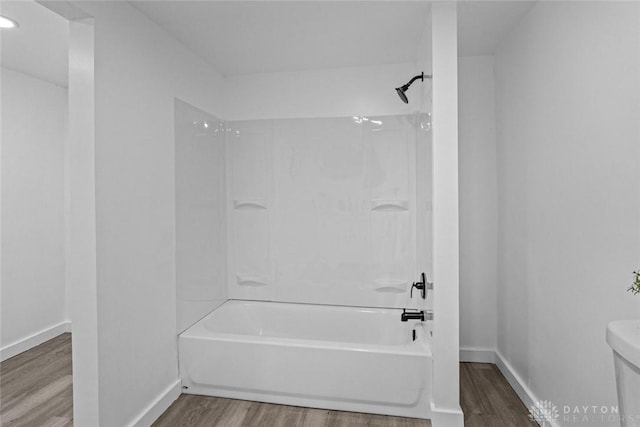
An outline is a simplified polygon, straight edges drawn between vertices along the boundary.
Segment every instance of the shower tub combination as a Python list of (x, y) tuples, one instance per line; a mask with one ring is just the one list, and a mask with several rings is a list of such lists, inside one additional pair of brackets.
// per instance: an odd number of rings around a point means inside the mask
[(300, 406), (430, 419), (432, 366), (429, 333), (423, 322), (400, 322), (401, 310), (235, 300), (229, 300), (179, 336), (180, 368), (184, 393), (250, 400)]

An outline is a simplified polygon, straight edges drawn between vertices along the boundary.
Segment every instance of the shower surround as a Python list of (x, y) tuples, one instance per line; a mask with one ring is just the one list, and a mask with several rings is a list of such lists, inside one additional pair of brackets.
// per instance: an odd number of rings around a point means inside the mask
[(428, 114), (264, 120), (224, 122), (177, 101), (176, 120), (181, 108), (180, 125), (176, 127), (176, 242), (180, 371), (185, 392), (315, 407), (425, 418), (430, 417), (431, 388), (431, 322), (401, 322), (401, 308), (429, 309), (431, 302), (430, 291), (426, 301), (408, 291), (424, 270), (430, 275), (431, 150)]
[[(416, 140), (428, 145), (428, 117), (411, 116), (349, 117), (226, 122), (227, 166), (228, 289), (230, 298), (373, 307), (408, 307), (416, 304), (409, 299), (408, 290), (421, 271), (430, 271), (430, 265), (417, 265), (418, 239), (416, 215), (428, 215), (427, 196), (420, 207), (416, 195)], [(427, 157), (420, 164), (431, 163)], [(430, 188), (420, 188), (428, 194)], [(420, 259), (431, 258), (426, 253)]]

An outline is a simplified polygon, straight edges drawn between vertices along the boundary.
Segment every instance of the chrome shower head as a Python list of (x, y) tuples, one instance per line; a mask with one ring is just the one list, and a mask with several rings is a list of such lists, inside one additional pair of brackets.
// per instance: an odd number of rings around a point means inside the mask
[(395, 89), (397, 93), (400, 98), (404, 103), (408, 104), (408, 99), (406, 95), (406, 91), (408, 90), (412, 83), (418, 79), (419, 79), (424, 82), (424, 78), (432, 78), (432, 76), (430, 75), (424, 75), (424, 71), (421, 74), (414, 77), (406, 84), (402, 86)]

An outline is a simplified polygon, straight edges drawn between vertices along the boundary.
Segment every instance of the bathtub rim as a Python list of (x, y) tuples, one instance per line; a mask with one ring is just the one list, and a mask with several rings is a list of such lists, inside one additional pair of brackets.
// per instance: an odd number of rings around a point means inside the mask
[(429, 337), (429, 331), (425, 326), (426, 322), (414, 321), (416, 328), (422, 329), (422, 338), (410, 343), (399, 345), (356, 343), (340, 341), (320, 340), (265, 336), (261, 335), (215, 332), (208, 330), (204, 324), (218, 310), (226, 306), (238, 303), (266, 304), (307, 305), (319, 307), (335, 307), (346, 310), (350, 308), (361, 309), (366, 309), (374, 311), (398, 311), (398, 316), (402, 312), (399, 308), (347, 306), (305, 303), (255, 300), (237, 299), (229, 299), (208, 313), (184, 331), (177, 336), (181, 339), (211, 340), (229, 342), (242, 342), (293, 347), (300, 347), (329, 349), (390, 354), (398, 354), (431, 357), (433, 356)]

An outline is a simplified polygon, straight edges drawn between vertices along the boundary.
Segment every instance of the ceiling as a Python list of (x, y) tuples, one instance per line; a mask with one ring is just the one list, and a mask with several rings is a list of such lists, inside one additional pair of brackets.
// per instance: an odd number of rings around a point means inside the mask
[[(430, 21), (430, 1), (243, 1), (136, 1), (129, 2), (225, 75), (231, 75), (399, 63), (415, 61), (421, 38)], [(459, 55), (473, 55), (492, 54), (499, 42), (528, 11), (533, 6), (534, 1), (461, 1), (459, 5)]]
[(404, 62), (415, 57), (416, 47), (428, 21), (430, 5), (424, 2), (294, 1), (271, 1), (255, 2), (233, 1), (189, 2), (188, 6), (181, 1), (134, 1), (133, 5), (170, 32), (175, 37), (211, 63), (224, 75), (331, 68)]
[(4, 67), (24, 73), (50, 82), (66, 88), (68, 79), (68, 42), (69, 38), (68, 21), (39, 4), (31, 1), (9, 1), (3, 0), (0, 4), (0, 13), (13, 19), (19, 23), (19, 29), (1, 31), (1, 56), (0, 63)]
[[(135, 0), (130, 3), (225, 75), (232, 75), (415, 62), (421, 40), (430, 23), (430, 1), (385, 1), (200, 1), (178, 0), (147, 1)], [(1, 62), (3, 66), (46, 80), (61, 86), (67, 86), (68, 62), (68, 21), (33, 1), (15, 1), (1, 0), (0, 12), (18, 21), (20, 25), (19, 30), (1, 31)], [(459, 52), (461, 56), (492, 54), (499, 43), (533, 6), (534, 1), (476, 1), (458, 2)]]

